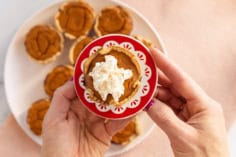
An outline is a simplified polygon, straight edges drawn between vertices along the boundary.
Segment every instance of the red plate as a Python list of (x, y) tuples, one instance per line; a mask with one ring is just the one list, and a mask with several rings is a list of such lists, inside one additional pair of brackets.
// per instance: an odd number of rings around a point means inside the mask
[[(74, 82), (77, 94), (84, 105), (92, 112), (93, 112), (99, 116), (104, 118), (115, 119), (122, 119), (127, 118), (134, 115), (140, 111), (142, 111), (151, 99), (155, 91), (157, 82), (157, 76), (155, 64), (147, 48), (140, 42), (130, 36), (113, 34), (104, 36), (103, 36), (95, 40), (85, 47), (78, 58), (75, 68), (74, 78)], [(100, 48), (114, 46), (114, 45), (122, 47), (127, 49), (131, 52), (135, 54), (139, 63), (140, 63), (142, 76), (141, 82), (141, 86), (135, 96), (129, 101), (121, 106), (106, 105), (92, 101), (84, 85), (83, 64), (86, 59), (92, 54), (97, 52)]]

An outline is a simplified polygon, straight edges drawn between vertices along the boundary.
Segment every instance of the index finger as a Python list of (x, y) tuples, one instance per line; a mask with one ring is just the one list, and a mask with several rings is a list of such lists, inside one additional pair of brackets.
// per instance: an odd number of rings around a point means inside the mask
[(185, 100), (194, 100), (197, 98), (201, 99), (201, 97), (205, 95), (203, 90), (181, 69), (168, 58), (163, 54), (160, 50), (152, 48), (150, 51), (151, 52), (154, 59), (157, 67), (171, 80), (171, 86), (184, 97), (187, 99)]
[(51, 120), (53, 119), (62, 120), (66, 118), (69, 111), (71, 105), (71, 101), (75, 98), (76, 98), (76, 94), (73, 83), (72, 81), (69, 81), (62, 86), (58, 88), (55, 92), (52, 100), (51, 103), (50, 107), (47, 114), (47, 118)]

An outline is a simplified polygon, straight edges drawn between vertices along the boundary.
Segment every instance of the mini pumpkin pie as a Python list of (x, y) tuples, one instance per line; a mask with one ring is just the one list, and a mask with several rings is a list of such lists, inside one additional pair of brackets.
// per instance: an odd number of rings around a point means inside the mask
[(103, 103), (109, 105), (121, 105), (128, 101), (135, 95), (138, 90), (140, 86), (141, 75), (141, 71), (139, 63), (137, 60), (136, 56), (124, 48), (116, 46), (111, 46), (113, 47), (99, 49), (98, 52), (89, 57), (85, 62), (83, 66), (83, 70), (85, 78), (85, 85), (90, 95), (92, 100)]
[(61, 34), (54, 29), (54, 28), (47, 25), (36, 25), (38, 26), (34, 26), (27, 34), (25, 39), (25, 43), (26, 50), (30, 57), (39, 62), (40, 63), (46, 63), (54, 60), (61, 52), (63, 48), (63, 38)]
[(42, 123), (44, 119), (46, 113), (50, 105), (50, 100), (46, 99), (41, 99), (33, 103), (32, 104), (28, 110), (27, 118), (27, 122), (29, 126), (32, 131), (33, 132), (37, 135), (41, 135), (42, 131)]
[(80, 53), (90, 42), (94, 40), (94, 38), (92, 37), (87, 36), (83, 36), (79, 38), (75, 41), (75, 42), (70, 49), (69, 53), (69, 57), (70, 63), (74, 65), (75, 64), (77, 59), (80, 54)]
[(95, 32), (96, 32), (98, 36), (100, 36), (108, 34), (124, 34), (129, 35), (131, 32), (133, 28), (133, 23), (131, 18), (129, 14), (125, 9), (120, 6), (112, 6), (114, 7), (109, 7), (105, 8), (101, 11), (101, 15), (99, 15), (96, 19), (95, 28)]
[(56, 66), (50, 73), (48, 73), (44, 82), (44, 88), (46, 93), (51, 97), (52, 97), (56, 89), (61, 86), (65, 83), (70, 79), (73, 77), (73, 67), (68, 65), (58, 65), (60, 66)]
[(64, 3), (60, 8), (55, 17), (55, 23), (60, 32), (63, 32), (67, 38), (68, 37), (70, 39), (74, 39), (79, 37), (82, 35), (87, 35), (90, 31), (93, 25), (95, 17), (95, 14), (93, 8), (88, 4), (84, 2), (80, 1), (74, 1), (72, 2)]
[(149, 40), (139, 35), (132, 35), (134, 38), (140, 41), (146, 46), (149, 48), (152, 48), (153, 47), (153, 43)]
[(133, 119), (135, 120), (130, 121), (128, 125), (124, 128), (118, 132), (113, 136), (111, 141), (115, 144), (119, 144), (124, 145), (129, 143), (136, 137), (140, 134), (140, 131), (137, 118)]

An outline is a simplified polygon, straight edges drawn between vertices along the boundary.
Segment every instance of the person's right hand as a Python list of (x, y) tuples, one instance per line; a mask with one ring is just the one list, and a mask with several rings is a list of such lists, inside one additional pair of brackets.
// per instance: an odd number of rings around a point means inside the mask
[(151, 52), (158, 68), (158, 81), (159, 85), (157, 88), (156, 94), (151, 102), (153, 105), (146, 111), (149, 115), (156, 123), (167, 135), (170, 141), (175, 157), (228, 157), (228, 150), (226, 136), (226, 131), (224, 118), (222, 109), (220, 104), (213, 100), (184, 72), (157, 49), (151, 49)]

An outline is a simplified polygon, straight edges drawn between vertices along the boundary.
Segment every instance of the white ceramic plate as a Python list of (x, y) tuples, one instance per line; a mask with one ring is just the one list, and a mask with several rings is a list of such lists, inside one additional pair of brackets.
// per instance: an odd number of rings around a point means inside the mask
[[(53, 18), (59, 7), (64, 1), (51, 4), (51, 5), (46, 8), (41, 10), (35, 14), (24, 23), (22, 27), (18, 30), (10, 44), (7, 55), (5, 65), (5, 76), (4, 74), (6, 94), (11, 110), (19, 124), (26, 133), (28, 135), (36, 142), (41, 145), (41, 138), (33, 134), (28, 127), (26, 120), (26, 116), (27, 110), (31, 104), (33, 102), (41, 98), (47, 97), (44, 91), (43, 86), (43, 82), (45, 77), (50, 70), (57, 65), (69, 63), (68, 58), (68, 49), (72, 43), (68, 41), (65, 44), (65, 49), (61, 56), (54, 62), (45, 65), (37, 63), (28, 57), (26, 51), (25, 53), (24, 41), (26, 33), (36, 24), (54, 24)], [(92, 5), (97, 13), (103, 8), (107, 6), (114, 5), (120, 5), (126, 8), (130, 11), (134, 24), (134, 28), (132, 34), (136, 34), (141, 35), (149, 39), (157, 46), (164, 51), (163, 49), (163, 45), (158, 34), (150, 23), (139, 13), (130, 7), (125, 4), (118, 1), (112, 0), (87, 0), (85, 1)], [(140, 136), (134, 140), (129, 144), (125, 146), (112, 145), (106, 156), (110, 156), (120, 154), (130, 149), (139, 143), (150, 133), (154, 126), (153, 122), (149, 118), (145, 113), (139, 115), (142, 132)]]

